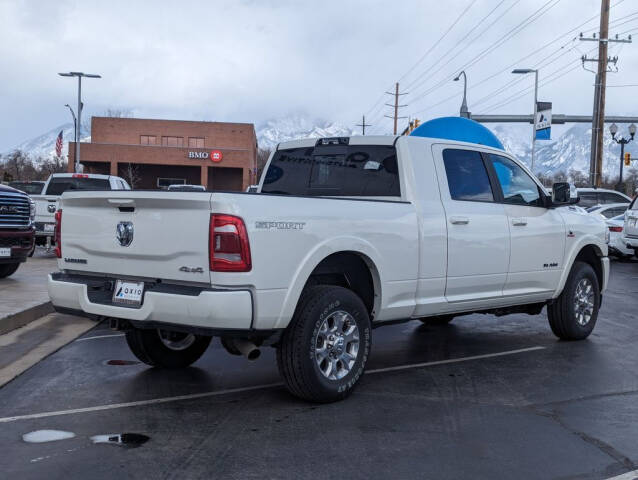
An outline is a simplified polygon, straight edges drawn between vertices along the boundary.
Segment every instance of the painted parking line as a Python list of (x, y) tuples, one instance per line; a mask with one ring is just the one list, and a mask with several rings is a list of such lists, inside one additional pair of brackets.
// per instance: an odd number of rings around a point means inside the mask
[(634, 470), (614, 477), (611, 477), (605, 480), (634, 480), (638, 479), (638, 470)]
[(108, 334), (110, 335), (91, 336), (77, 339), (74, 341), (80, 341), (93, 340), (107, 338), (118, 337), (122, 337), (126, 335), (124, 334)]
[[(222, 395), (268, 389), (283, 386), (283, 383), (272, 383), (261, 385), (205, 392), (200, 393), (120, 403), (65, 410), (45, 412), (0, 418), (0, 423), (7, 423), (16, 421), (85, 413), (140, 406), (159, 404), (218, 396)], [(512, 355), (546, 349), (540, 345), (526, 348), (487, 354), (435, 361), (368, 370), (365, 374), (372, 374), (442, 365)]]

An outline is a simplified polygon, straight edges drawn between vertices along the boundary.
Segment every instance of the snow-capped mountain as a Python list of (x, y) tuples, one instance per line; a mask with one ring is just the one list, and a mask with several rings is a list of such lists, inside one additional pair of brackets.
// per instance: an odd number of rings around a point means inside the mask
[[(560, 172), (568, 173), (572, 170), (587, 173), (589, 169), (589, 157), (591, 133), (591, 126), (587, 124), (575, 124), (552, 129), (553, 140), (547, 141), (537, 141), (536, 150), (535, 171), (540, 174), (551, 175)], [(298, 138), (317, 137), (329, 137), (359, 135), (359, 131), (339, 123), (305, 117), (297, 115), (278, 119), (273, 119), (257, 125), (256, 130), (259, 148), (274, 148), (278, 143)], [(506, 150), (529, 165), (531, 161), (531, 124), (486, 124), (502, 142)], [(39, 136), (18, 145), (4, 153), (5, 155), (16, 149), (24, 151), (35, 160), (39, 158), (51, 158), (54, 154), (57, 135), (62, 129), (64, 138), (63, 155), (67, 154), (68, 143), (73, 137), (73, 125), (68, 123), (59, 126)], [(620, 146), (613, 141), (606, 124), (604, 139), (604, 174), (613, 178), (618, 175), (620, 152)], [(634, 158), (638, 158), (638, 138), (635, 143), (630, 143), (626, 149)], [(90, 132), (86, 125), (82, 131), (82, 141), (90, 141)], [(626, 126), (622, 124), (619, 128), (619, 135), (627, 135)]]
[[(34, 161), (41, 159), (48, 159), (55, 156), (55, 148), (56, 140), (60, 131), (63, 131), (63, 141), (62, 156), (67, 156), (68, 152), (68, 142), (74, 140), (74, 125), (71, 123), (65, 123), (50, 130), (43, 134), (21, 143), (1, 154), (6, 155), (16, 150), (20, 150), (27, 153)], [(82, 141), (90, 141), (90, 132), (87, 132), (83, 126), (82, 131)]]
[(292, 117), (270, 120), (258, 126), (256, 130), (259, 148), (273, 149), (278, 143), (295, 139), (302, 138), (350, 136), (359, 134), (360, 133), (335, 122), (328, 122), (320, 120), (312, 120), (298, 116)]

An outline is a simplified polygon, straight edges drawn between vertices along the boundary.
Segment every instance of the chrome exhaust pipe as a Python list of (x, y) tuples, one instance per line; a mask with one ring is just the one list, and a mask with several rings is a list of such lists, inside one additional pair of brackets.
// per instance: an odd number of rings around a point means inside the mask
[(234, 345), (244, 357), (251, 361), (255, 360), (260, 357), (261, 352), (259, 348), (253, 342), (243, 339), (234, 339), (233, 341)]

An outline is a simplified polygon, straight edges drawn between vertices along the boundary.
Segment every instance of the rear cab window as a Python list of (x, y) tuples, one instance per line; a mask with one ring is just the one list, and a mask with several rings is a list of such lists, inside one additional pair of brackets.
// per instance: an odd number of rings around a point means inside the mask
[(48, 195), (60, 195), (68, 190), (110, 190), (110, 183), (108, 179), (80, 177), (53, 177), (50, 181), (45, 194)]
[(396, 151), (393, 145), (349, 145), (339, 144), (278, 150), (274, 155), (268, 169), (261, 189), (262, 193), (308, 196), (382, 197), (400, 197), (401, 193)]

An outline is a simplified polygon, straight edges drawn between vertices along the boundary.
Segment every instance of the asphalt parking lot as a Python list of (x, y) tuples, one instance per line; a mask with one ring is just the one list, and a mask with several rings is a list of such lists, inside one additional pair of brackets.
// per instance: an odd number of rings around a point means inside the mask
[[(613, 477), (638, 468), (638, 330), (638, 262), (613, 262), (610, 288), (606, 294), (595, 331), (586, 342), (558, 342), (549, 329), (546, 316), (513, 315), (499, 318), (479, 315), (458, 318), (449, 326), (430, 327), (415, 321), (374, 330), (372, 353), (366, 374), (355, 393), (344, 402), (327, 405), (306, 404), (290, 396), (280, 384), (272, 348), (254, 363), (225, 353), (218, 342), (192, 367), (179, 371), (159, 371), (134, 362), (122, 335), (100, 325), (56, 352), (0, 389), (0, 470), (3, 478), (354, 478), (584, 478), (601, 479)], [(41, 443), (25, 443), (22, 435), (39, 430), (60, 430), (74, 433), (73, 438)], [(90, 437), (108, 434), (112, 442), (94, 443)], [(118, 437), (131, 443), (113, 441), (121, 433), (144, 435)]]

